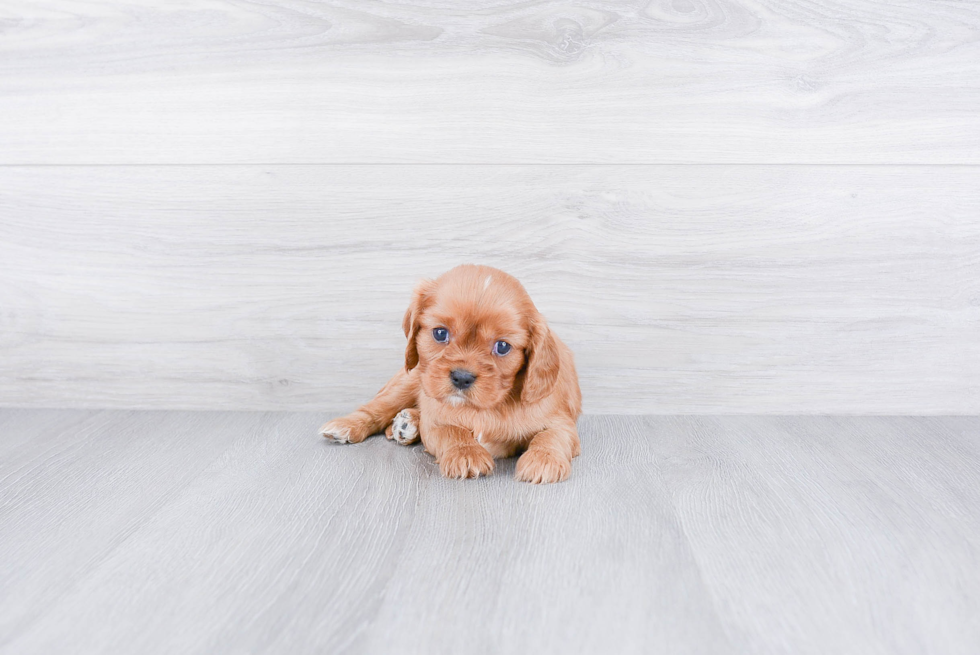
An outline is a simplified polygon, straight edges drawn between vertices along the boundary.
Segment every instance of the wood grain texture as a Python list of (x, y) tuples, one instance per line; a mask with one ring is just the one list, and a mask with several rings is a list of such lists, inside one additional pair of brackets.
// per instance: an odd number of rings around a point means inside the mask
[(980, 6), (960, 0), (879, 2), (871, 0), (658, 0), (628, 4), (611, 0), (456, 3), (447, 0), (373, 3), (344, 0), (311, 3), (303, 0), (174, 2), (44, 0), (9, 2), (0, 7), (0, 164), (213, 163), (791, 163), (980, 164)]
[(36, 653), (528, 653), (606, 652), (629, 653), (972, 653), (980, 637), (980, 520), (980, 418), (705, 417), (585, 417), (580, 423), (584, 450), (568, 483), (539, 488), (513, 481), (514, 460), (504, 460), (490, 478), (464, 482), (444, 480), (421, 447), (401, 447), (377, 437), (355, 446), (330, 445), (314, 436), (321, 414), (1, 411), (0, 424), (17, 442), (18, 464), (0, 463), (0, 651), (25, 655)]
[[(977, 447), (980, 443), (980, 422), (975, 418), (959, 421), (923, 418), (743, 417), (648, 418), (648, 431), (659, 461), (667, 463), (664, 477), (672, 495), (672, 502), (704, 579), (711, 581), (712, 598), (732, 639), (733, 652), (755, 652), (760, 642), (767, 644), (766, 652), (823, 653), (829, 652), (894, 653), (969, 652), (980, 639), (977, 540), (967, 536), (980, 528)], [(821, 635), (803, 644), (798, 641), (800, 634)]]
[(27, 406), (346, 410), (368, 399), (403, 362), (401, 319), (414, 282), (468, 260), (500, 266), (522, 279), (538, 305), (576, 354), (586, 411), (629, 413), (735, 412), (974, 413), (980, 409), (980, 170), (972, 167), (665, 167), (220, 166), (216, 167), (6, 167), (0, 174), (0, 403)]
[(137, 528), (239, 439), (254, 439), (259, 416), (210, 414), (202, 425), (202, 415), (189, 414), (77, 412), (32, 412), (5, 410), (0, 463), (0, 517), (3, 555), (0, 570), (0, 649), (11, 636), (33, 622), (51, 604), (104, 560), (113, 549), (130, 538)]

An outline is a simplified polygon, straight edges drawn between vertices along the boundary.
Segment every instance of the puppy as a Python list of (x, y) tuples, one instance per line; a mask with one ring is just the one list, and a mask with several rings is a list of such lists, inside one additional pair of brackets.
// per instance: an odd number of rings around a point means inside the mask
[(581, 454), (576, 422), (581, 412), (581, 396), (572, 353), (550, 329), (521, 284), (511, 276), (492, 267), (465, 265), (452, 269), (435, 280), (424, 280), (417, 286), (402, 325), (408, 339), (404, 367), (378, 393), (375, 398), (347, 416), (329, 422), (320, 429), (323, 436), (342, 443), (357, 443), (382, 430), (397, 443), (411, 444), (420, 438), (427, 452), (434, 455), (443, 475), (452, 478), (472, 478), (492, 473), (495, 458), (508, 457), (523, 449), (515, 471), (517, 479), (534, 483), (552, 483), (568, 479), (573, 458)]

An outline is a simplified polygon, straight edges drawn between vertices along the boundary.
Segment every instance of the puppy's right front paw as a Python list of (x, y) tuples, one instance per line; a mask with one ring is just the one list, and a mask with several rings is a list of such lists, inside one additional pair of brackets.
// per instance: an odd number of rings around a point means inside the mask
[(355, 418), (347, 417), (337, 419), (333, 420), (323, 425), (320, 429), (320, 434), (324, 437), (340, 443), (358, 443), (369, 437), (369, 431), (362, 421)]
[(440, 469), (445, 477), (459, 479), (476, 478), (482, 475), (488, 475), (494, 470), (494, 461), (488, 451), (479, 445), (466, 445), (452, 448), (443, 453), (439, 460)]

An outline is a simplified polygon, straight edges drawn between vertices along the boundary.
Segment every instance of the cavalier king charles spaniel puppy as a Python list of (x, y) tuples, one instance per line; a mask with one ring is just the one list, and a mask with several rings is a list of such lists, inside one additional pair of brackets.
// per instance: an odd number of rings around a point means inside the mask
[(402, 326), (408, 340), (404, 367), (369, 402), (347, 416), (325, 423), (320, 434), (341, 443), (357, 443), (384, 429), (387, 437), (407, 446), (420, 438), (427, 452), (434, 455), (443, 475), (452, 478), (473, 478), (493, 472), (495, 458), (509, 457), (523, 450), (516, 467), (516, 479), (534, 483), (561, 482), (570, 476), (572, 459), (581, 453), (576, 423), (581, 411), (581, 395), (571, 351), (551, 330), (518, 280), (499, 270), (485, 266), (465, 265), (452, 269), (435, 280), (424, 280), (416, 287)]

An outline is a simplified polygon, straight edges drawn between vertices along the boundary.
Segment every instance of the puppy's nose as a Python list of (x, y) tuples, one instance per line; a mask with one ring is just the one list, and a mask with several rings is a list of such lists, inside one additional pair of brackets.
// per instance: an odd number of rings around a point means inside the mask
[(454, 369), (450, 374), (450, 378), (453, 385), (460, 390), (466, 390), (473, 384), (476, 379), (475, 375), (469, 371), (462, 369)]

